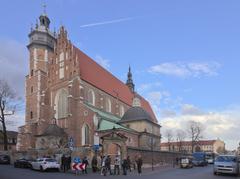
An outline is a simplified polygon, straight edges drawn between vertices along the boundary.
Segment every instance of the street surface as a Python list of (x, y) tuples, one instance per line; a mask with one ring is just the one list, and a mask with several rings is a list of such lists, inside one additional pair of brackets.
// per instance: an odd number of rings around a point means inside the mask
[(90, 174), (85, 175), (79, 174), (81, 175), (76, 176), (72, 173), (52, 172), (45, 172), (33, 171), (29, 169), (24, 169), (14, 168), (13, 166), (7, 165), (0, 165), (0, 179), (67, 179), (86, 178), (90, 179), (97, 178), (107, 178), (112, 179), (117, 178), (115, 179), (124, 178), (128, 178), (157, 179), (223, 179), (240, 178), (240, 177), (228, 176), (229, 175), (214, 176), (212, 171), (212, 167), (211, 165), (207, 167), (196, 167), (192, 169), (167, 168), (156, 168), (153, 172), (149, 169), (147, 169), (143, 170), (143, 172), (142, 176), (138, 176), (135, 172), (135, 171), (130, 173), (126, 176), (121, 175), (117, 176), (110, 176), (104, 177), (97, 173), (97, 174), (90, 173)]

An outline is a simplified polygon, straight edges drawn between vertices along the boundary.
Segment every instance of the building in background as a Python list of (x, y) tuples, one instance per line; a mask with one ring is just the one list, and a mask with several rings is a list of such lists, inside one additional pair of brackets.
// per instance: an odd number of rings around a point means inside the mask
[[(219, 154), (225, 152), (225, 145), (224, 141), (223, 141), (219, 139), (215, 140), (201, 140), (195, 143), (193, 152), (206, 152)], [(172, 151), (186, 153), (191, 153), (192, 151), (192, 142), (190, 141), (184, 141), (180, 142), (173, 142), (167, 143), (169, 142), (161, 143), (161, 150), (164, 151)]]
[(133, 89), (135, 86), (133, 82), (131, 68), (128, 69), (127, 82), (124, 83), (118, 79), (72, 44), (68, 37), (67, 32), (63, 26), (58, 32), (51, 32), (50, 27), (50, 20), (45, 12), (39, 17), (39, 21), (29, 34), (29, 45), (27, 46), (29, 51), (29, 73), (26, 77), (26, 104), (25, 125), (20, 127), (19, 131), (17, 147), (18, 151), (48, 151), (59, 150), (68, 148), (83, 155), (87, 155), (102, 146), (105, 153), (114, 155), (119, 154), (126, 155), (126, 147), (132, 147), (146, 149), (160, 150), (160, 126), (156, 117), (149, 103)]
[[(17, 138), (18, 132), (14, 131), (7, 131), (8, 146), (8, 150), (16, 150)], [(3, 151), (4, 149), (3, 137), (0, 132), (0, 151)]]

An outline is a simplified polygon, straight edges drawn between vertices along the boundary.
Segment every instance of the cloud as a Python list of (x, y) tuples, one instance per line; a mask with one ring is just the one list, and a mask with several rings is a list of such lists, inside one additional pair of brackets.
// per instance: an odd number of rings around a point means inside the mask
[(0, 40), (0, 78), (1, 78), (7, 81), (14, 90), (19, 96), (24, 97), (24, 93), (25, 89), (24, 85), (25, 83), (25, 77), (27, 73), (28, 65), (28, 59), (27, 55), (28, 53), (25, 45), (13, 40)]
[(217, 62), (212, 61), (212, 62), (169, 62), (161, 63), (161, 64), (150, 67), (148, 71), (151, 73), (161, 74), (174, 76), (183, 78), (190, 77), (210, 76), (215, 76), (219, 74), (217, 72), (221, 65)]
[(127, 18), (113, 19), (115, 20), (105, 21), (93, 23), (82, 25), (79, 27), (82, 28), (90, 27), (104, 25), (118, 23), (126, 21), (128, 21), (136, 19), (136, 17), (127, 17)]
[(175, 111), (168, 109), (162, 109), (161, 112), (161, 116), (162, 118), (175, 117), (177, 115)]
[(200, 115), (204, 115), (205, 113), (201, 110), (195, 106), (190, 104), (183, 104), (182, 107), (181, 111), (182, 115), (197, 115), (195, 116)]
[(161, 110), (161, 106), (164, 101), (170, 97), (170, 93), (167, 91), (152, 91), (146, 94), (146, 98), (150, 103), (154, 111), (157, 116), (157, 118), (160, 118)]
[(16, 112), (14, 115), (8, 116), (6, 116), (6, 124), (7, 130), (10, 130), (17, 131), (19, 126), (21, 126), (25, 124), (24, 122), (25, 120), (25, 115), (24, 111), (18, 111), (20, 112)]
[(156, 87), (160, 87), (161, 85), (161, 83), (159, 82), (156, 82), (152, 83), (148, 83), (140, 84), (137, 90), (138, 90), (138, 92), (142, 93)]
[(104, 59), (102, 56), (98, 55), (96, 55), (95, 60), (104, 68), (109, 70), (110, 66), (110, 61), (108, 59)]
[[(0, 39), (0, 78), (5, 80), (8, 82), (11, 87), (21, 99), (25, 99), (25, 77), (27, 73), (28, 65), (28, 52), (26, 46), (14, 40), (6, 39)], [(10, 130), (14, 130), (16, 131), (19, 126), (24, 124), (24, 120), (25, 116), (24, 111), (24, 101), (20, 100), (18, 105), (17, 103), (17, 110), (15, 114), (11, 116), (6, 116), (6, 121), (7, 129)]]
[[(239, 141), (239, 137), (240, 133), (239, 129), (240, 123), (240, 106), (232, 106), (220, 111), (205, 111), (200, 109), (196, 110), (197, 108), (198, 107), (193, 107), (193, 105), (188, 105), (187, 108), (192, 110), (187, 110), (187, 113), (182, 113), (178, 115), (174, 116), (167, 116), (165, 117), (163, 116), (160, 122), (163, 127), (163, 131), (169, 129), (175, 129), (173, 130), (181, 129), (186, 130), (186, 127), (189, 121), (194, 121), (202, 123), (205, 129), (203, 135), (204, 139), (215, 139), (219, 138), (224, 141), (225, 141), (227, 145), (226, 144), (227, 149), (236, 149), (237, 145)], [(199, 113), (192, 112), (195, 111), (202, 111), (201, 115), (199, 115)]]

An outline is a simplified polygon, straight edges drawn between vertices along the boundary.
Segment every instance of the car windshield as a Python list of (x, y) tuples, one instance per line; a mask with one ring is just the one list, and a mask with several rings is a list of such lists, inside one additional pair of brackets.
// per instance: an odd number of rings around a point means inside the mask
[(218, 157), (217, 157), (216, 161), (219, 162), (236, 162), (236, 157), (232, 156), (220, 156)]
[(44, 161), (51, 162), (56, 162), (56, 160), (54, 159), (47, 159)]

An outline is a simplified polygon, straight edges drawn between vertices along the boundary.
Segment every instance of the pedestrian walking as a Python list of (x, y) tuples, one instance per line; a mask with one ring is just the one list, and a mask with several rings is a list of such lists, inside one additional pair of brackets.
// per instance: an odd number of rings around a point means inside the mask
[(107, 158), (107, 156), (102, 156), (101, 167), (101, 175), (102, 175), (106, 176), (107, 172), (106, 162)]
[(107, 173), (108, 171), (110, 175), (112, 175), (111, 166), (111, 160), (110, 155), (108, 155), (106, 160), (105, 163), (107, 171)]
[(83, 174), (87, 174), (87, 168), (89, 163), (87, 158), (86, 155), (83, 159), (82, 163), (85, 164), (85, 167), (82, 171)]
[(128, 163), (127, 165), (127, 159), (125, 159), (127, 158), (123, 159), (122, 166), (123, 171), (123, 175), (127, 175), (127, 167)]
[(128, 169), (130, 173), (131, 171), (131, 163), (130, 156), (128, 156), (127, 159), (127, 171)]
[(100, 171), (101, 169), (102, 161), (102, 157), (101, 156), (97, 156), (97, 171)]
[(114, 161), (114, 175), (117, 175), (115, 174), (119, 175), (120, 173), (120, 158), (117, 154)]
[(61, 158), (61, 167), (64, 173), (67, 171), (67, 159), (63, 153), (63, 156)]
[(92, 169), (93, 173), (96, 173), (97, 172), (97, 168), (98, 164), (97, 157), (98, 156), (94, 155), (91, 162)]
[(71, 164), (72, 162), (71, 153), (68, 158), (68, 168), (70, 171), (71, 168)]
[(143, 161), (140, 155), (137, 160), (137, 166), (138, 174), (141, 175), (142, 173), (142, 167)]

